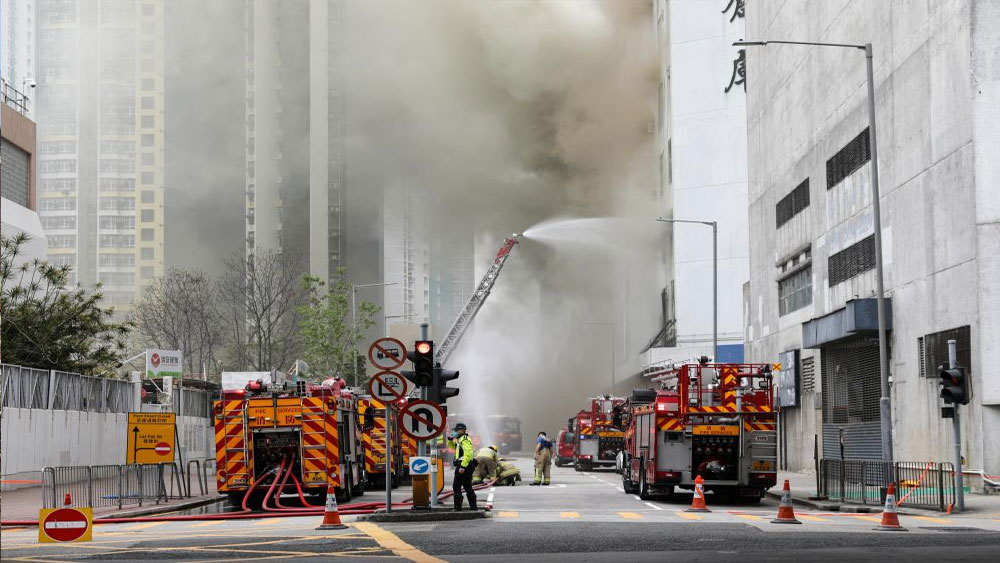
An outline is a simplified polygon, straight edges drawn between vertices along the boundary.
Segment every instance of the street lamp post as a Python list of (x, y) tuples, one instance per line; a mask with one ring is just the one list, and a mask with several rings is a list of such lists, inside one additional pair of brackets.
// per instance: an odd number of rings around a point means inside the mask
[(393, 285), (397, 285), (399, 282), (381, 282), (383, 283), (360, 284), (352, 284), (351, 298), (352, 318), (352, 345), (353, 349), (352, 368), (354, 379), (354, 384), (358, 385), (358, 372), (357, 361), (358, 351), (356, 339), (357, 327), (357, 310), (356, 297), (358, 289), (376, 287), (381, 287)]
[(713, 247), (713, 347), (713, 361), (718, 362), (718, 265), (717, 242), (717, 221), (703, 221), (672, 219), (656, 218), (657, 221), (669, 223), (676, 223), (699, 224), (712, 227)]
[(789, 41), (736, 41), (733, 46), (765, 46), (769, 44), (784, 44), (844, 48), (861, 50), (865, 53), (868, 102), (869, 132), (870, 151), (872, 171), (872, 188), (876, 268), (876, 288), (881, 386), (880, 411), (883, 460), (893, 461), (892, 427), (886, 328), (886, 315), (884, 291), (884, 278), (880, 208), (880, 193), (876, 135), (875, 102), (875, 93), (873, 71), (873, 51), (871, 43), (859, 44)]

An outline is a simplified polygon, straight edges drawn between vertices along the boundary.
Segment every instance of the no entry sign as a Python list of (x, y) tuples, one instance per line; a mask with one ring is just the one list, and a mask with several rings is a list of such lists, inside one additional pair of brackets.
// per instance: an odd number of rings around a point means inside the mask
[(369, 380), (368, 385), (369, 394), (375, 399), (383, 403), (391, 403), (404, 399), (410, 391), (410, 385), (408, 381), (397, 372), (389, 371), (384, 371), (378, 373)]
[(88, 507), (76, 508), (41, 509), (39, 517), (39, 542), (46, 543), (65, 542), (92, 541), (92, 508)]
[(425, 400), (415, 400), (407, 403), (400, 411), (398, 417), (399, 428), (406, 435), (417, 440), (426, 440), (436, 437), (445, 430), (446, 422), (445, 412), (441, 406), (436, 403)]
[(380, 370), (387, 371), (395, 370), (403, 365), (406, 360), (406, 349), (404, 344), (400, 340), (393, 338), (386, 337), (376, 340), (369, 348), (368, 353), (368, 357), (371, 363)]

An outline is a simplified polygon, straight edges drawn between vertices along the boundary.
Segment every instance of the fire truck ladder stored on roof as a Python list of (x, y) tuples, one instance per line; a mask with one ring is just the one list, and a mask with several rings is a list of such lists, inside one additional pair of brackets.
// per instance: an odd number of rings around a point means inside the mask
[(494, 260), (462, 311), (441, 343), (437, 348), (435, 355), (435, 361), (442, 364), (446, 361), (480, 309), (488, 296), (506, 260), (514, 246), (519, 242), (520, 234), (516, 233), (505, 239)]

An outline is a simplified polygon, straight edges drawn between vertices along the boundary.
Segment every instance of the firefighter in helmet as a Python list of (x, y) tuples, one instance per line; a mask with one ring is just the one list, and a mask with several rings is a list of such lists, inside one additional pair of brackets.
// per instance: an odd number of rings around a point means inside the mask
[(482, 482), (491, 480), (496, 477), (498, 458), (498, 451), (496, 445), (492, 445), (479, 449), (475, 454), (475, 460), (477, 464), (472, 480), (473, 484), (478, 484)]
[(547, 437), (546, 432), (539, 432), (534, 453), (535, 468), (534, 479), (531, 485), (550, 485), (550, 469), (552, 457), (553, 444)]
[(471, 439), (467, 434), (467, 429), (464, 423), (459, 422), (455, 425), (452, 435), (448, 440), (454, 449), (454, 459), (455, 473), (453, 481), (454, 503), (454, 509), (458, 511), (462, 510), (463, 498), (461, 493), (464, 488), (471, 509), (477, 510), (476, 497), (472, 482), (473, 472), (476, 467), (476, 461), (474, 455), (474, 450)]

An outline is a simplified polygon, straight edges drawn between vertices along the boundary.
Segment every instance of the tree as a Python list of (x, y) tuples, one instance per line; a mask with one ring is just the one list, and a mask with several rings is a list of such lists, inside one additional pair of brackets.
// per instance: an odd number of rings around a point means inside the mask
[(215, 373), (220, 370), (225, 333), (219, 300), (219, 289), (207, 273), (198, 270), (170, 269), (165, 276), (156, 280), (146, 288), (139, 302), (135, 305), (133, 319), (143, 345), (183, 351), (185, 373), (197, 373), (205, 369)]
[(299, 329), (304, 345), (304, 358), (313, 373), (318, 373), (325, 377), (335, 374), (342, 375), (355, 386), (359, 383), (355, 377), (355, 373), (363, 373), (363, 368), (358, 369), (358, 345), (367, 329), (375, 323), (374, 316), (380, 309), (377, 305), (368, 301), (357, 302), (357, 322), (352, 322), (351, 284), (346, 280), (346, 269), (340, 268), (329, 286), (318, 277), (310, 275), (303, 276), (302, 284), (308, 300), (306, 304), (299, 306)]
[(241, 370), (267, 371), (286, 368), (293, 361), (301, 347), (296, 334), (298, 318), (297, 306), (302, 303), (303, 297), (298, 281), (301, 275), (296, 270), (294, 257), (274, 251), (264, 251), (246, 256), (236, 253), (223, 261), (226, 270), (219, 282), (218, 288), (222, 299), (226, 325), (230, 331), (229, 339), (234, 367)]
[(69, 278), (71, 270), (69, 266), (56, 267), (43, 260), (21, 261), (22, 247), (31, 238), (22, 233), (12, 237), (0, 237), (0, 309), (2, 316), (0, 335), (4, 362), (41, 369), (50, 369), (98, 375), (113, 375), (125, 353), (127, 339), (132, 328), (131, 322), (115, 322), (112, 307), (102, 308), (103, 297), (98, 284), (92, 292), (80, 287), (70, 289)]

